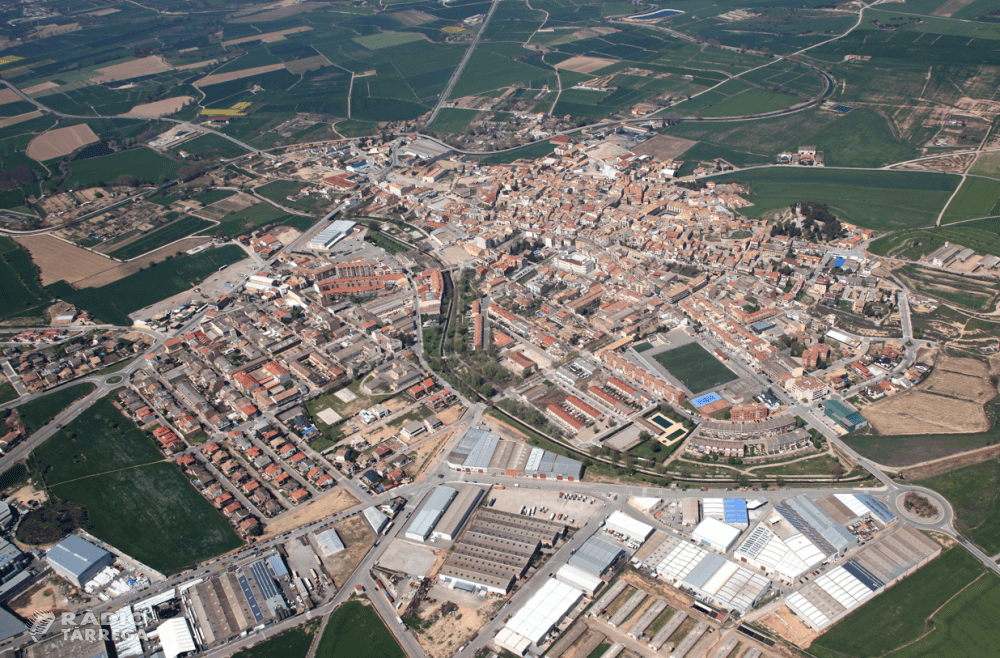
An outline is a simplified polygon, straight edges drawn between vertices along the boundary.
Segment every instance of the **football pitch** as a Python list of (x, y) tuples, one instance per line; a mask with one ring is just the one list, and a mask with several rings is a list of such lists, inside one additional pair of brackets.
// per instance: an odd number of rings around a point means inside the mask
[(698, 343), (690, 343), (683, 346), (657, 354), (654, 358), (666, 369), (686, 386), (691, 392), (696, 394), (707, 389), (738, 379), (737, 375), (720, 362), (714, 356)]

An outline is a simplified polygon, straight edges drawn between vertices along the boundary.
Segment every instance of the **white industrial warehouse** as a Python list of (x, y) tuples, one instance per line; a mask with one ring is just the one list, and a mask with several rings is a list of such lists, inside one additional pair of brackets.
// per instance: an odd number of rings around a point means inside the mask
[(695, 528), (691, 535), (694, 540), (701, 544), (723, 553), (727, 553), (740, 536), (741, 531), (711, 517), (707, 517)]
[(653, 527), (647, 524), (637, 520), (620, 511), (615, 511), (606, 519), (605, 526), (607, 530), (618, 533), (625, 536), (629, 540), (640, 544), (646, 540), (653, 532)]
[(518, 655), (523, 655), (530, 645), (537, 645), (582, 598), (583, 592), (578, 588), (553, 578), (547, 580), (541, 589), (525, 603), (522, 607), (506, 624), (503, 630), (495, 638), (496, 643)]

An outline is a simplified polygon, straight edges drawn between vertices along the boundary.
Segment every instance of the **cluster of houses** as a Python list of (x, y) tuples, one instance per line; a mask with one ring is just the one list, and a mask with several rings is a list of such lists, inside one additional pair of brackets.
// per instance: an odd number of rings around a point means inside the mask
[[(23, 352), (13, 347), (6, 348), (3, 353), (30, 395), (87, 375), (132, 357), (144, 351), (148, 346), (141, 340), (134, 342), (124, 340), (122, 330), (109, 330), (78, 335), (41, 349), (31, 349)], [(38, 338), (44, 343), (64, 339), (68, 334), (59, 330), (32, 330), (29, 335), (24, 332), (18, 336)]]

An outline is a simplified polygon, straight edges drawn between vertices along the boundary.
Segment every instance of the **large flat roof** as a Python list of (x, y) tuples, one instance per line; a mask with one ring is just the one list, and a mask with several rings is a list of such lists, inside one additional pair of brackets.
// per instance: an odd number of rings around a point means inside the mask
[(583, 594), (580, 589), (553, 578), (547, 580), (540, 590), (522, 606), (506, 625), (512, 631), (528, 639), (536, 645), (567, 612), (579, 601)]
[(619, 545), (599, 538), (592, 535), (567, 562), (592, 574), (599, 576), (614, 562), (623, 551)]
[(78, 577), (84, 574), (87, 570), (110, 554), (105, 550), (75, 535), (70, 535), (50, 549), (46, 555), (46, 559), (68, 572)]

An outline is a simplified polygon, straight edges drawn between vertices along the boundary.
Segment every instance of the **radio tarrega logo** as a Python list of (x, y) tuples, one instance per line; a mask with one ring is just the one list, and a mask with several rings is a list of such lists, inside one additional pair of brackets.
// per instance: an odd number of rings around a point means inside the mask
[(44, 612), (35, 616), (35, 618), (29, 630), (29, 634), (33, 639), (37, 640), (45, 636), (58, 617), (52, 612)]

